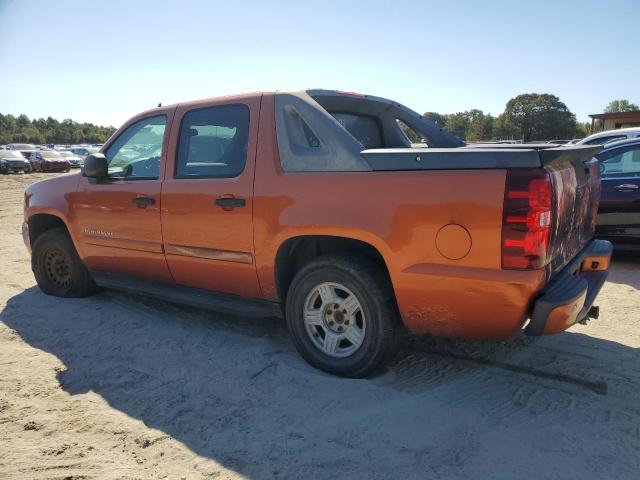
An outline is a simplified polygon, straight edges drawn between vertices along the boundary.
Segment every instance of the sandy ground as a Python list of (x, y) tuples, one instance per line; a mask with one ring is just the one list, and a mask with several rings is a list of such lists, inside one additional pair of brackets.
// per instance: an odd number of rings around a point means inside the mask
[(378, 377), (364, 380), (343, 380), (315, 371), (296, 355), (281, 321), (234, 318), (107, 290), (88, 299), (65, 300), (44, 296), (35, 285), (20, 234), (23, 188), (43, 175), (0, 177), (0, 479), (166, 478), (185, 479), (243, 478), (456, 479), (640, 479), (640, 259), (618, 257), (599, 299), (601, 319), (556, 336), (536, 339), (518, 338), (509, 342), (459, 342), (409, 337), (389, 369)]

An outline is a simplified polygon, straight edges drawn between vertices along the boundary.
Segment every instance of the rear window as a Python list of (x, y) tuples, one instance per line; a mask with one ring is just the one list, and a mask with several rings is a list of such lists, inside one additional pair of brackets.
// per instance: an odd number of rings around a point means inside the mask
[(367, 149), (384, 147), (381, 131), (378, 121), (373, 117), (365, 115), (361, 115), (348, 113), (330, 112), (333, 117), (354, 137)]
[(585, 144), (590, 145), (604, 145), (604, 144), (619, 140), (625, 139), (628, 138), (624, 135), (617, 135), (615, 136), (609, 136), (596, 138), (589, 141), (585, 142)]

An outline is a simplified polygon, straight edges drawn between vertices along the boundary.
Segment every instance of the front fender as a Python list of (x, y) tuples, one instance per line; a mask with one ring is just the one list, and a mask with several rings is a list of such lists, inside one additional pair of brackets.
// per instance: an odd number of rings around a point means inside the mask
[[(25, 191), (23, 235), (28, 234), (29, 224), (32, 223), (36, 216), (43, 215), (55, 217), (61, 221), (67, 229), (71, 237), (77, 251), (80, 252), (79, 244), (74, 238), (72, 225), (73, 223), (71, 203), (73, 196), (77, 189), (80, 178), (80, 174), (64, 175), (44, 180), (30, 185)], [(29, 240), (27, 248), (31, 247), (30, 235), (26, 235)]]

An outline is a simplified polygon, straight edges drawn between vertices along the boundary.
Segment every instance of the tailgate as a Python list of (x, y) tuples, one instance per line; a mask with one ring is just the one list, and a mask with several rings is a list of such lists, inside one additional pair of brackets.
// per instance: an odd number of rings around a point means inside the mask
[(594, 157), (601, 150), (601, 146), (572, 146), (556, 148), (543, 149), (538, 152), (543, 166), (550, 174), (554, 192), (554, 216), (549, 255), (551, 259), (549, 264), (550, 274), (558, 271), (583, 249), (594, 234), (601, 186), (598, 162)]

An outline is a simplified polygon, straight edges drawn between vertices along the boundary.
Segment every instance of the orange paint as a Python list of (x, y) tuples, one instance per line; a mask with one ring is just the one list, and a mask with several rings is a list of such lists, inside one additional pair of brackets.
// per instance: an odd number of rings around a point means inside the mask
[(584, 305), (587, 292), (586, 291), (574, 301), (565, 305), (557, 307), (551, 311), (547, 319), (547, 322), (543, 334), (552, 334), (561, 332), (565, 330), (576, 323), (578, 315)]

